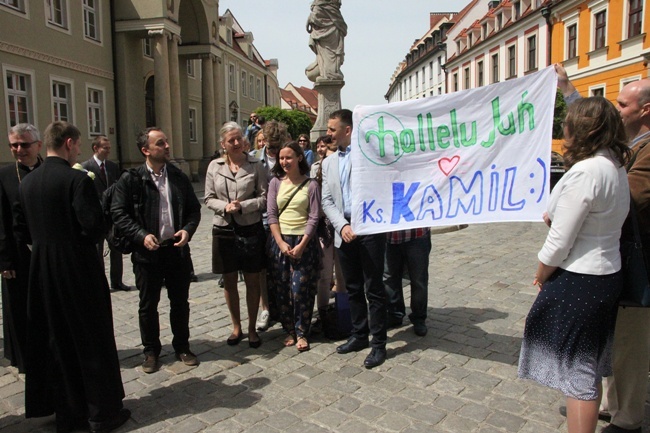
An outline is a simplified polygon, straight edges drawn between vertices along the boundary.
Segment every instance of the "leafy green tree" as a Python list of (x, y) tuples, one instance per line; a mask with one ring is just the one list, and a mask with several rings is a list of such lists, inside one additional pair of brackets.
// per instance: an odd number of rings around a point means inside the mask
[(267, 120), (274, 120), (285, 123), (291, 136), (294, 140), (301, 134), (309, 134), (310, 131), (313, 125), (308, 115), (303, 112), (295, 110), (287, 110), (271, 106), (264, 106), (256, 109), (255, 112), (258, 116), (262, 116)]
[(554, 112), (553, 126), (552, 139), (560, 139), (564, 138), (562, 124), (566, 116), (567, 108), (564, 98), (559, 88), (556, 93), (555, 107)]

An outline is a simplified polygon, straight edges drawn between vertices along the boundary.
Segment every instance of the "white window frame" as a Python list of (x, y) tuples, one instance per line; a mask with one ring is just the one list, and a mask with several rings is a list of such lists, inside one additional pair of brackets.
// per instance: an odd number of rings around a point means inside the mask
[(249, 80), (248, 86), (249, 84), (249, 95), (250, 99), (255, 99), (255, 76), (251, 73), (249, 75), (248, 82)]
[(262, 89), (261, 80), (262, 79), (258, 78), (256, 80), (256, 96), (258, 101), (262, 101)]
[(591, 23), (590, 30), (590, 47), (591, 51), (597, 50), (595, 49), (596, 42), (596, 15), (601, 12), (605, 10), (605, 39), (603, 47), (598, 49), (606, 48), (609, 45), (607, 35), (608, 29), (609, 11), (608, 9), (609, 1), (605, 0), (598, 0), (587, 5), (589, 6)]
[[(629, 25), (630, 19), (629, 21), (630, 4), (629, 0), (624, 0), (624, 14), (623, 16), (624, 20), (621, 38), (622, 41), (629, 39), (628, 35)], [(646, 7), (645, 0), (642, 0), (641, 26), (641, 30), (640, 34), (632, 37), (632, 39), (644, 33), (643, 31), (644, 17), (646, 11)]]
[(623, 88), (624, 86), (632, 82), (638, 81), (642, 79), (641, 75), (636, 75), (634, 76), (626, 77), (621, 79), (620, 82), (619, 93)]
[[(540, 39), (537, 31), (534, 31), (525, 35), (526, 44), (525, 59), (525, 72), (533, 71), (539, 69), (539, 53), (540, 47), (539, 43)], [(534, 67), (530, 68), (530, 43), (532, 37), (535, 41), (535, 62)]]
[[(50, 106), (52, 110), (52, 115), (51, 117), (53, 121), (64, 120), (74, 124), (76, 119), (74, 101), (75, 101), (74, 92), (74, 81), (65, 77), (55, 76), (50, 76), (50, 88), (51, 92), (50, 94), (51, 102)], [(58, 103), (63, 104), (67, 104), (68, 108), (68, 120), (55, 117), (54, 105)], [(53, 93), (53, 86), (56, 85), (64, 85), (67, 90), (67, 98), (57, 98)]]
[(229, 63), (228, 68), (228, 82), (229, 90), (233, 92), (237, 91), (236, 90), (236, 69), (234, 64), (233, 63)]
[(186, 64), (186, 68), (188, 77), (194, 78), (196, 77), (195, 72), (195, 70), (194, 59), (187, 59)]
[(193, 107), (189, 107), (188, 113), (189, 135), (190, 142), (198, 142), (197, 135), (197, 109)]
[[(68, 0), (45, 0), (45, 11), (46, 23), (47, 27), (61, 31), (70, 34), (71, 32), (70, 25)], [(53, 2), (59, 2), (61, 6), (61, 22), (54, 21), (53, 16), (53, 11), (56, 6)]]
[(248, 78), (248, 75), (246, 71), (247, 70), (241, 69), (240, 74), (240, 91), (242, 95), (243, 96), (247, 96), (247, 91), (248, 81), (247, 76)]
[[(517, 40), (515, 42), (505, 47), (506, 61), (505, 67), (507, 72), (506, 80), (513, 78), (518, 77), (518, 63)], [(514, 50), (514, 73), (511, 73), (510, 65), (511, 66), (510, 50), (512, 47)]]
[[(14, 15), (29, 19), (29, 9), (28, 4), (29, 0), (0, 0), (0, 10), (8, 12)], [(9, 3), (14, 2), (18, 5), (15, 6)]]
[[(98, 43), (101, 44), (103, 39), (102, 37), (101, 16), (101, 0), (82, 0), (82, 9), (84, 32), (84, 39), (94, 43)], [(94, 17), (95, 33), (96, 36), (94, 38), (88, 34), (88, 30), (89, 26), (87, 19), (87, 15), (92, 13)], [(88, 6), (86, 2), (91, 1), (95, 4), (93, 7)]]
[(143, 38), (142, 41), (142, 46), (143, 56), (147, 58), (153, 58), (153, 49), (150, 38)]
[[(4, 65), (2, 70), (5, 96), (6, 118), (7, 130), (12, 126), (9, 99), (10, 95), (18, 96), (22, 96), (26, 98), (27, 112), (27, 123), (37, 124), (37, 113), (36, 94), (34, 90), (34, 81), (35, 71), (27, 69), (15, 67), (8, 65)], [(7, 76), (9, 73), (19, 75), (27, 76), (26, 85), (26, 90), (22, 91), (10, 90), (7, 85)], [(19, 94), (24, 92), (24, 96)]]
[(574, 25), (576, 29), (576, 58), (578, 55), (579, 40), (580, 36), (578, 19), (577, 15), (572, 18), (565, 21), (565, 33), (564, 60), (568, 60), (575, 57), (569, 57), (570, 53), (569, 52), (569, 28)]
[[(86, 113), (88, 116), (86, 120), (88, 125), (88, 134), (90, 138), (100, 135), (106, 135), (106, 89), (102, 86), (86, 84)], [(101, 100), (98, 104), (90, 101), (90, 92), (92, 91), (98, 92), (101, 96)], [(90, 120), (95, 120), (95, 116), (91, 117), (91, 110), (99, 110), (99, 113), (94, 113), (100, 124), (99, 130), (94, 130), (94, 122)]]
[(589, 85), (588, 91), (588, 95), (591, 96), (595, 96), (594, 93), (595, 90), (602, 89), (603, 93), (603, 98), (606, 94), (606, 87), (605, 83), (604, 83), (596, 85), (590, 86)]

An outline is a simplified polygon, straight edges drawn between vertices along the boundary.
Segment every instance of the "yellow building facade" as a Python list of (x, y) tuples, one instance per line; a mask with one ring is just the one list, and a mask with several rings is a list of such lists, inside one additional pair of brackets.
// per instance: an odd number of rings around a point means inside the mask
[(648, 77), (648, 63), (650, 59), (650, 40), (647, 36), (650, 15), (646, 0), (608, 0), (586, 1), (564, 0), (554, 5), (552, 17), (552, 39), (551, 62), (563, 64), (572, 82), (576, 87), (579, 93), (585, 96), (603, 96), (614, 103), (621, 88), (629, 82)]

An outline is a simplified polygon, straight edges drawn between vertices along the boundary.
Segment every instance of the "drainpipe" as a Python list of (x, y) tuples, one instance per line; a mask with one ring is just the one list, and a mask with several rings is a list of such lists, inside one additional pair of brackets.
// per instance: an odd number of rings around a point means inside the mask
[(547, 66), (551, 66), (551, 57), (552, 39), (553, 25), (551, 17), (553, 2), (551, 1), (550, 3), (541, 9), (541, 15), (545, 18), (548, 31), (547, 46)]
[(116, 139), (113, 143), (115, 146), (117, 152), (118, 164), (120, 171), (123, 167), (122, 148), (120, 129), (119, 104), (118, 79), (116, 42), (115, 19), (115, 0), (110, 0), (111, 21), (112, 54), (113, 72), (114, 76), (113, 81), (114, 103), (115, 129), (115, 133)]

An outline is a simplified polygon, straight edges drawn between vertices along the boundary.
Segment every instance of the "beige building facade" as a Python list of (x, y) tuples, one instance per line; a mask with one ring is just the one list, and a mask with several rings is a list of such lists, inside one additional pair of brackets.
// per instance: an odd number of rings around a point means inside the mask
[[(172, 158), (185, 172), (195, 177), (205, 166), (217, 148), (218, 130), (224, 121), (234, 120), (245, 126), (251, 112), (263, 105), (280, 105), (276, 59), (264, 60), (254, 47), (252, 33), (243, 30), (228, 10), (220, 17), (218, 0), (0, 0), (0, 65), (3, 75), (3, 85), (0, 89), (0, 134), (6, 137), (9, 127), (20, 122), (34, 123), (42, 131), (52, 120), (65, 120), (78, 125), (84, 142), (82, 160), (91, 156), (90, 143), (95, 135), (107, 135), (113, 144), (112, 159), (121, 161), (124, 167), (139, 165), (143, 160), (134, 142), (137, 132), (148, 126), (160, 126), (172, 143)], [(9, 150), (0, 153), (0, 164), (12, 162)]]

